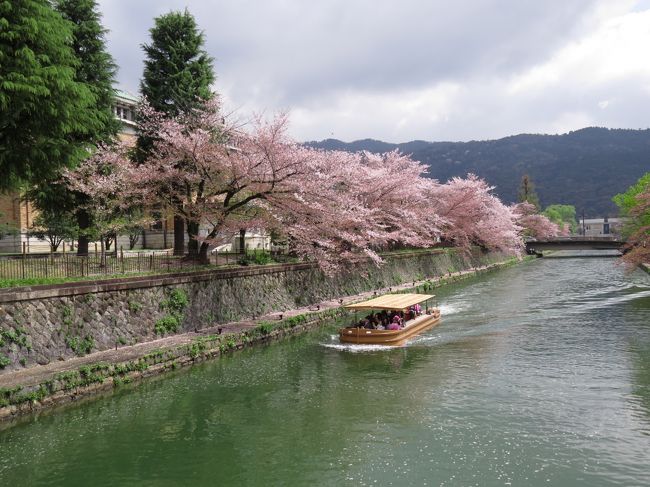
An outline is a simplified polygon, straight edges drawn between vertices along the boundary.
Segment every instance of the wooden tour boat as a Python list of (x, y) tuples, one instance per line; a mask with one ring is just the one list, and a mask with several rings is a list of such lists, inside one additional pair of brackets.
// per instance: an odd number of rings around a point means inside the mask
[[(431, 308), (427, 306), (422, 314), (405, 322), (404, 327), (398, 330), (378, 329), (371, 329), (355, 327), (343, 328), (339, 330), (340, 342), (360, 344), (374, 344), (396, 346), (402, 345), (410, 338), (438, 324), (440, 320), (440, 310), (436, 308)], [(370, 300), (345, 306), (348, 309), (355, 310), (374, 311), (379, 310), (407, 312), (411, 306), (425, 302), (434, 297), (433, 295), (417, 294), (388, 294)]]

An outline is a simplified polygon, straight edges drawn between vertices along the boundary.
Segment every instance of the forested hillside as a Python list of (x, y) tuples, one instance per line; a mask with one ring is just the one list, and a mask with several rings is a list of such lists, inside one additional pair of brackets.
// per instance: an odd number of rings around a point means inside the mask
[(650, 130), (639, 130), (587, 128), (561, 135), (538, 135), (522, 134), (497, 140), (460, 142), (435, 142), (415, 141), (399, 144), (392, 144), (370, 139), (346, 143), (333, 139), (306, 143), (316, 147), (353, 151), (366, 150), (374, 152), (383, 152), (397, 149), (430, 166), (430, 176), (443, 182), (454, 176), (463, 176), (470, 172), (477, 174), (496, 187), (496, 193), (507, 202), (515, 202), (522, 175), (529, 174), (536, 187), (542, 206), (558, 203), (574, 205), (579, 214), (584, 210), (587, 217), (612, 216), (617, 213), (617, 208), (611, 201), (612, 196), (625, 190), (650, 168)]

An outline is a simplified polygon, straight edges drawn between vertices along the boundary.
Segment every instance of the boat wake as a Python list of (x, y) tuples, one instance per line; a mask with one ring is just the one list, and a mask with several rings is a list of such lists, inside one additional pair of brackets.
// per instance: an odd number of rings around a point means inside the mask
[(462, 305), (458, 304), (442, 304), (438, 306), (440, 310), (441, 314), (441, 317), (443, 317), (461, 312), (464, 308)]
[(331, 335), (331, 343), (321, 343), (320, 345), (326, 348), (354, 353), (364, 353), (389, 350), (401, 347), (382, 345), (361, 344), (343, 343), (338, 343), (338, 335)]

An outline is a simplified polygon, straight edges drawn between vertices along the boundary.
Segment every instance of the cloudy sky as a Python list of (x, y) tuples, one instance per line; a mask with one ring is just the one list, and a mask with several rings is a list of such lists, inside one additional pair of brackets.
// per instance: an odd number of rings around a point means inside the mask
[(109, 29), (109, 48), (120, 68), (118, 80), (121, 87), (137, 95), (143, 57), (140, 45), (146, 42), (155, 16), (187, 7), (205, 33), (207, 51), (215, 59), (216, 91), (223, 96), (226, 109), (245, 119), (252, 113), (290, 111), (292, 135), (302, 141), (333, 137), (348, 141), (363, 138), (373, 138), (392, 142), (489, 139), (520, 133), (559, 133), (594, 125), (615, 128), (646, 128), (650, 127), (650, 0), (149, 0), (99, 0), (105, 27)]

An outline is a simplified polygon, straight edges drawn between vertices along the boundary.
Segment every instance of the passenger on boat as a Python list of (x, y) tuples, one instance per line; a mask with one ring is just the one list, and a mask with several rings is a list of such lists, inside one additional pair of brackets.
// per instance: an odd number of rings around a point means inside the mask
[(386, 327), (390, 324), (390, 320), (388, 312), (385, 310), (383, 310), (379, 313), (378, 317), (381, 324), (385, 327)]

